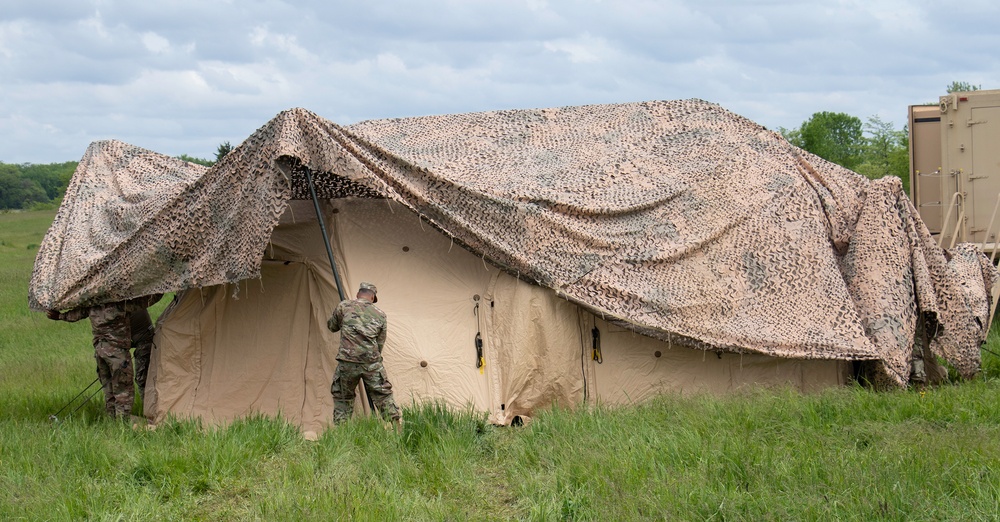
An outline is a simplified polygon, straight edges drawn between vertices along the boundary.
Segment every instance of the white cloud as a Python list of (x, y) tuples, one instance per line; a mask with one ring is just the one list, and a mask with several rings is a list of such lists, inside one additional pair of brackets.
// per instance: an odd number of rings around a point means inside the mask
[(861, 0), (854, 3), (851, 8), (863, 9), (867, 10), (879, 24), (880, 29), (895, 36), (902, 35), (916, 35), (928, 30), (932, 30), (928, 23), (927, 15), (933, 16), (933, 12), (929, 13), (911, 2), (904, 0), (894, 0), (882, 2), (873, 2)]
[(20, 21), (13, 21), (9, 22), (4, 22), (0, 23), (0, 56), (7, 58), (11, 58), (15, 55), (13, 49), (19, 46), (25, 32), (25, 24)]
[(407, 67), (401, 58), (391, 53), (381, 53), (375, 57), (375, 64), (378, 71), (391, 75), (398, 74), (405, 74), (407, 71)]
[(199, 68), (200, 72), (206, 83), (219, 93), (243, 95), (262, 95), (265, 91), (262, 87), (272, 80), (276, 75), (280, 76), (276, 70), (264, 70), (259, 66), (237, 65), (214, 61), (201, 63)]
[(249, 41), (255, 46), (262, 49), (278, 51), (289, 57), (294, 58), (300, 62), (306, 63), (315, 61), (315, 56), (299, 44), (296, 36), (292, 35), (277, 33), (273, 33), (265, 26), (257, 26), (251, 31)]
[(605, 46), (603, 41), (593, 38), (589, 34), (585, 34), (580, 37), (575, 39), (563, 39), (548, 41), (544, 43), (545, 50), (566, 55), (570, 62), (579, 64), (582, 63), (596, 63), (601, 61), (601, 55)]
[(78, 26), (82, 32), (90, 34), (104, 40), (110, 40), (111, 36), (104, 24), (100, 11), (96, 11), (92, 16), (79, 21)]
[(141, 35), (142, 42), (146, 49), (151, 52), (157, 54), (163, 54), (170, 50), (170, 42), (165, 38), (153, 32), (146, 32)]

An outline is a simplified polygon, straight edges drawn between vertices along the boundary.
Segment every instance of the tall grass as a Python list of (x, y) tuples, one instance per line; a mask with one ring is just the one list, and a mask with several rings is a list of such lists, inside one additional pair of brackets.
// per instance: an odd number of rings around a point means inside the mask
[[(496, 428), (479, 413), (448, 410), (436, 404), (406, 407), (403, 434), (387, 431), (376, 419), (360, 418), (326, 432), (315, 442), (304, 441), (296, 428), (274, 418), (250, 417), (218, 429), (190, 421), (161, 423), (155, 431), (137, 430), (103, 417), (99, 397), (55, 423), (48, 418), (95, 378), (88, 323), (56, 323), (26, 309), (27, 281), (37, 246), (53, 212), (0, 214), (0, 520), (832, 520), (995, 520), (1000, 512), (1000, 358), (986, 352), (981, 379), (919, 391), (874, 392), (854, 385), (805, 396), (788, 390), (757, 391), (726, 397), (662, 398), (629, 408), (588, 407), (544, 410), (522, 428)], [(994, 333), (986, 349), (1000, 353), (1000, 341)]]

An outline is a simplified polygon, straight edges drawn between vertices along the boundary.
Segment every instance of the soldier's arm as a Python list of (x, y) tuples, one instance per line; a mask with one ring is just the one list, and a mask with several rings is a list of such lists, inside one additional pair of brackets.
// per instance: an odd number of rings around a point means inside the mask
[(339, 331), (342, 323), (343, 315), (342, 307), (338, 305), (331, 316), (328, 320), (327, 325), (329, 330), (333, 332)]
[(66, 312), (61, 312), (54, 310), (50, 310), (47, 314), (49, 318), (69, 322), (76, 322), (82, 319), (89, 317), (89, 307), (83, 307), (70, 310)]
[(126, 311), (130, 313), (146, 309), (156, 303), (162, 298), (163, 294), (154, 294), (140, 297), (126, 301)]
[(381, 328), (378, 335), (377, 342), (378, 350), (381, 354), (387, 335), (387, 321), (383, 321)]
[(146, 309), (155, 304), (162, 299), (163, 294), (152, 294), (150, 295), (142, 296), (138, 298), (128, 301), (129, 306), (128, 311), (133, 312)]

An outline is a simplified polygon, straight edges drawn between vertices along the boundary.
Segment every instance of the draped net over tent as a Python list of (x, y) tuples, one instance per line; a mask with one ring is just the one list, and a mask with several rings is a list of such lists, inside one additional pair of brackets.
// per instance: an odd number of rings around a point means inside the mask
[(998, 277), (993, 265), (970, 244), (944, 251), (937, 247), (896, 178), (870, 180), (792, 146), (779, 135), (709, 102), (683, 100), (390, 119), (340, 126), (303, 109), (283, 111), (209, 170), (117, 141), (96, 142), (87, 149), (37, 257), (29, 295), (31, 309), (64, 308), (256, 278), (268, 238), (289, 200), (310, 198), (305, 169), (313, 173), (320, 198), (387, 198), (406, 205), (455, 241), (490, 263), (642, 334), (700, 348), (794, 358), (870, 361), (876, 377), (898, 386), (908, 382), (913, 344), (923, 339), (965, 377), (976, 373), (990, 311), (989, 290)]

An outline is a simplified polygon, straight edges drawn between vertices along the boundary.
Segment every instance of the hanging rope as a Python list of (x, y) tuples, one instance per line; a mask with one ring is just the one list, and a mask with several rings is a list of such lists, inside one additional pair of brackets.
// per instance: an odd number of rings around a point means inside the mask
[[(49, 416), (49, 419), (54, 422), (58, 422), (59, 420), (58, 416), (78, 398), (91, 388), (94, 384), (98, 382), (99, 378), (95, 378), (92, 382), (74, 397), (56, 413)], [(70, 413), (73, 414), (79, 410), (81, 406), (87, 403), (99, 392), (104, 388), (100, 388), (92, 394), (75, 409)]]

